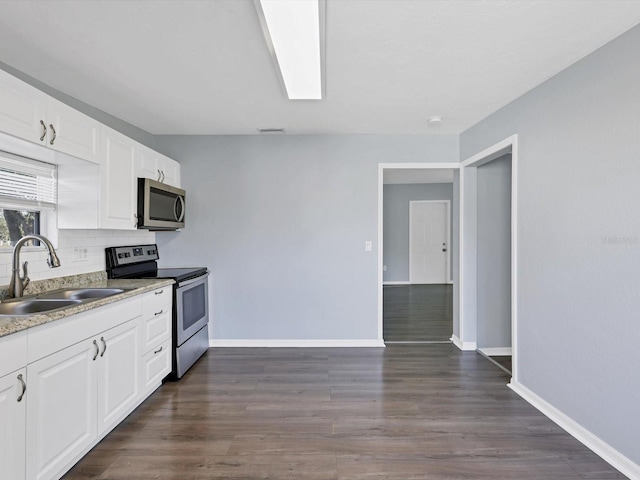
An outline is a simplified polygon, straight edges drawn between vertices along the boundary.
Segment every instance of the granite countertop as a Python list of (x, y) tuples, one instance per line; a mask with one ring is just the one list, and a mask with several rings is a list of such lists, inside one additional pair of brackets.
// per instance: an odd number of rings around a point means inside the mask
[[(69, 316), (83, 312), (151, 291), (160, 287), (173, 285), (174, 281), (170, 279), (107, 279), (106, 272), (94, 272), (87, 274), (76, 275), (32, 282), (25, 291), (25, 299), (40, 294), (65, 288), (119, 288), (128, 289), (122, 293), (53, 311), (21, 316), (10, 316), (0, 315), (0, 337), (12, 334), (33, 327), (65, 318)], [(5, 295), (6, 287), (0, 289), (0, 294)]]

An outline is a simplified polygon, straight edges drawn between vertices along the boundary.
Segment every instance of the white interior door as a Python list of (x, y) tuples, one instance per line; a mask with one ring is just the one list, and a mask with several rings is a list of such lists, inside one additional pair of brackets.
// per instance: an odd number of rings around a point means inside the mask
[(447, 283), (449, 279), (448, 267), (449, 249), (449, 201), (412, 201), (410, 205), (410, 283), (415, 284), (440, 284)]

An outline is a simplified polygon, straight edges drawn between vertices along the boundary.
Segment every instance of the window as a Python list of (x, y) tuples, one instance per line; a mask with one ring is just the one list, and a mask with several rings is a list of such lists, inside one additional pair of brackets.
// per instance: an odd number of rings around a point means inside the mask
[[(6, 248), (11, 247), (24, 235), (42, 232), (48, 215), (54, 211), (56, 204), (56, 166), (7, 153), (0, 151), (0, 248)], [(38, 245), (40, 242), (29, 242), (25, 245)]]

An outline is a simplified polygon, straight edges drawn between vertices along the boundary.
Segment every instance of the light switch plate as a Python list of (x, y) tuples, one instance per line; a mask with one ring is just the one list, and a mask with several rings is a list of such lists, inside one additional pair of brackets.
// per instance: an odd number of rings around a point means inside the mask
[(365, 244), (365, 251), (367, 252), (371, 252), (372, 250), (372, 241), (366, 241)]

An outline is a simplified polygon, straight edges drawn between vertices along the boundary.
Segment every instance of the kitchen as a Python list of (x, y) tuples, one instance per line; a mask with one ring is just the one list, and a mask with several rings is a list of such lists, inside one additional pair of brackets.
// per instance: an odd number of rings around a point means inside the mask
[[(125, 245), (158, 245), (161, 267), (190, 266), (204, 266), (211, 270), (209, 289), (210, 310), (212, 314), (211, 341), (213, 346), (276, 347), (297, 346), (304, 341), (313, 347), (328, 346), (342, 347), (363, 346), (378, 346), (381, 342), (377, 331), (375, 298), (377, 269), (375, 261), (376, 237), (376, 164), (393, 161), (406, 162), (446, 162), (455, 164), (513, 133), (512, 128), (499, 125), (486, 138), (482, 136), (481, 128), (460, 136), (464, 129), (448, 131), (446, 123), (435, 133), (425, 122), (426, 112), (420, 112), (422, 127), (405, 133), (395, 128), (377, 128), (368, 124), (365, 133), (349, 130), (337, 135), (304, 135), (311, 132), (296, 132), (297, 120), (286, 124), (287, 134), (259, 135), (248, 134), (238, 135), (226, 129), (242, 116), (238, 111), (218, 115), (215, 105), (200, 113), (192, 125), (212, 117), (219, 135), (206, 135), (207, 131), (193, 127), (193, 131), (182, 127), (186, 122), (187, 110), (197, 110), (197, 104), (185, 102), (185, 108), (180, 107), (182, 91), (197, 87), (203, 93), (212, 83), (196, 75), (192, 79), (182, 74), (171, 76), (171, 86), (153, 102), (146, 97), (145, 89), (152, 90), (153, 81), (133, 78), (127, 74), (127, 69), (114, 60), (110, 60), (114, 67), (107, 72), (95, 65), (96, 58), (87, 58), (87, 72), (105, 76), (111, 84), (125, 91), (129, 82), (143, 100), (137, 104), (130, 98), (118, 102), (112, 98), (112, 107), (102, 106), (97, 108), (125, 113), (130, 125), (91, 105), (100, 104), (101, 95), (95, 90), (67, 90), (50, 72), (56, 72), (55, 63), (66, 64), (55, 56), (62, 54), (53, 48), (50, 55), (25, 56), (24, 73), (19, 70), (20, 60), (12, 51), (4, 53), (0, 60), (4, 62), (2, 69), (42, 91), (99, 123), (104, 130), (122, 143), (122, 133), (133, 142), (132, 155), (135, 164), (136, 152), (145, 152), (154, 158), (155, 165), (164, 164), (162, 168), (152, 167), (148, 170), (166, 170), (165, 178), (171, 178), (168, 158), (179, 163), (180, 186), (186, 190), (188, 209), (184, 231), (178, 232), (148, 232), (134, 228), (136, 221), (129, 207), (134, 198), (123, 198), (116, 195), (133, 194), (133, 190), (115, 188), (117, 194), (108, 199), (123, 211), (101, 210), (102, 183), (97, 186), (96, 182), (109, 182), (109, 178), (95, 173), (103, 164), (88, 159), (92, 154), (93, 144), (82, 149), (89, 154), (73, 154), (67, 165), (61, 164), (59, 174), (61, 179), (65, 168), (79, 177), (86, 173), (87, 182), (75, 182), (86, 201), (81, 202), (67, 201), (60, 196), (60, 213), (63, 217), (65, 208), (85, 211), (69, 216), (66, 221), (83, 221), (67, 229), (58, 227), (56, 247), (62, 264), (58, 269), (49, 270), (43, 252), (22, 251), (21, 261), (29, 260), (29, 275), (35, 280), (89, 273), (105, 269), (104, 248)], [(536, 105), (534, 112), (541, 105), (547, 106), (557, 99), (553, 92), (553, 88), (560, 88), (568, 78), (588, 91), (594, 99), (611, 98), (611, 90), (623, 97), (625, 93), (632, 97), (633, 87), (625, 84), (623, 78), (635, 78), (632, 63), (625, 63), (621, 58), (635, 43), (635, 34), (633, 30), (607, 48), (566, 73), (564, 77), (552, 80), (516, 106), (531, 103)], [(639, 459), (631, 447), (629, 436), (620, 425), (621, 419), (634, 415), (622, 398), (634, 398), (633, 391), (629, 392), (623, 381), (615, 388), (601, 389), (611, 392), (621, 390), (615, 401), (620, 418), (613, 414), (603, 414), (613, 428), (600, 427), (598, 422), (584, 413), (576, 413), (577, 421), (624, 455), (638, 463)], [(246, 56), (271, 73), (273, 67), (268, 52), (263, 51), (264, 43), (257, 18), (247, 21), (249, 11), (255, 14), (253, 2), (220, 2), (223, 10), (237, 12), (233, 25), (238, 31), (223, 30), (235, 41), (239, 42), (245, 30), (258, 29), (260, 42), (251, 43)], [(140, 35), (150, 57), (146, 60), (137, 52), (133, 55), (151, 71), (166, 60), (162, 56), (167, 53), (174, 59), (177, 71), (182, 71), (183, 63), (194, 62), (203, 57), (188, 49), (179, 51), (178, 46), (165, 45), (155, 50), (147, 44), (154, 36)], [(583, 412), (591, 410), (600, 411), (585, 398), (601, 399), (601, 393), (588, 395), (582, 391), (580, 397), (568, 395), (570, 401), (557, 396), (557, 390), (542, 386), (551, 384), (535, 375), (537, 392), (562, 410), (574, 414), (571, 402), (581, 405), (575, 412)], [(72, 10), (64, 10), (64, 2), (60, 3), (59, 9), (32, 1), (26, 12), (35, 16), (37, 26), (46, 30), (57, 22), (62, 24), (75, 18)], [(7, 135), (3, 147), (15, 154), (46, 161), (54, 157), (62, 158), (56, 150), (29, 142), (29, 146), (18, 145), (14, 135)], [(263, 87), (282, 96), (277, 78), (261, 74), (239, 78), (229, 74), (228, 83), (238, 83), (238, 88), (249, 90), (255, 78), (265, 83), (258, 90), (264, 95)], [(265, 112), (278, 112), (281, 107), (259, 103), (261, 107), (252, 121), (253, 129), (280, 126), (281, 117), (271, 117)], [(120, 25), (123, 30), (130, 31), (135, 15), (129, 17), (108, 12), (104, 5), (97, 2), (102, 21), (107, 25)], [(613, 74), (606, 86), (580, 72), (581, 67), (596, 72), (613, 61), (621, 73)], [(541, 199), (531, 198), (535, 189), (525, 178), (522, 193), (529, 201), (525, 210), (530, 216), (522, 217), (537, 221), (538, 215), (529, 211)], [(207, 7), (203, 1), (189, 20), (193, 27), (191, 33), (206, 31), (211, 26), (197, 19)], [(628, 23), (614, 31), (615, 35), (600, 39), (590, 48), (595, 49), (637, 23), (631, 12), (627, 12)], [(3, 285), (10, 284), (11, 253), (1, 252), (0, 257), (7, 270), (2, 270)], [(161, 128), (154, 123), (164, 108), (171, 110), (173, 114), (170, 125)], [(615, 103), (615, 114), (627, 120), (633, 108), (620, 106), (628, 102), (626, 98)], [(219, 62), (226, 59), (230, 72), (238, 58), (226, 58), (224, 47), (211, 52)], [(568, 114), (552, 116), (554, 124), (576, 125), (576, 118)], [(626, 188), (616, 188), (613, 194), (617, 201), (629, 200), (633, 197)], [(523, 167), (539, 181), (547, 176), (530, 162)], [(100, 33), (99, 25), (87, 23), (90, 27), (80, 28), (79, 38), (92, 38), (90, 30), (94, 28)], [(16, 39), (24, 36), (7, 26), (3, 34), (3, 45), (9, 45), (8, 39), (14, 34)], [(129, 182), (129, 176), (119, 171), (110, 180), (116, 185)], [(232, 98), (244, 98), (226, 82), (223, 93)], [(615, 224), (621, 235), (633, 235), (619, 218)], [(221, 14), (211, 20), (217, 29), (224, 29), (220, 24), (230, 20)], [(95, 42), (79, 43), (69, 51), (72, 57), (77, 49), (95, 47)], [(543, 301), (536, 303), (525, 289), (525, 305), (550, 305)], [(146, 11), (134, 8), (139, 24), (149, 29), (148, 23), (139, 20)], [(301, 116), (310, 108), (309, 104), (301, 103), (294, 107)], [(363, 247), (366, 241), (374, 240), (374, 253), (366, 252)], [(335, 9), (356, 8), (348, 2), (333, 4)], [(573, 172), (562, 170), (556, 173), (569, 182)], [(530, 254), (538, 250), (525, 242), (523, 253)], [(85, 158), (85, 169), (79, 168), (76, 160), (79, 156)], [(578, 372), (584, 373), (581, 367), (564, 373), (567, 378)], [(580, 115), (581, 122), (595, 119), (597, 115)], [(34, 130), (39, 138), (42, 134), (41, 125), (37, 121)], [(571, 251), (567, 241), (560, 239), (563, 251)], [(147, 125), (147, 129), (159, 134), (151, 134), (134, 125)], [(587, 140), (587, 146), (600, 147), (596, 140)], [(546, 94), (541, 102), (534, 102), (531, 97)], [(607, 272), (607, 279), (617, 282), (614, 272)], [(597, 337), (607, 337), (607, 332), (596, 329)], [(543, 344), (537, 343), (529, 351), (546, 348)], [(367, 92), (367, 82), (360, 82), (357, 86)], [(535, 85), (531, 85), (511, 97), (515, 98)], [(574, 352), (574, 357), (579, 358), (597, 370), (579, 354)], [(396, 65), (388, 70), (402, 71), (402, 65)], [(547, 213), (546, 218), (558, 218), (560, 214)], [(532, 274), (523, 258), (526, 276)], [(388, 109), (380, 108), (381, 115), (390, 114)], [(340, 64), (345, 72), (351, 72), (348, 65)], [(553, 347), (554, 354), (561, 356), (559, 347)], [(610, 246), (607, 254), (614, 255), (615, 249)], [(586, 126), (582, 137), (590, 137)], [(165, 19), (167, 31), (173, 24)], [(34, 43), (46, 41), (34, 36)], [(608, 352), (614, 352), (615, 348), (608, 344)], [(55, 124), (47, 118), (44, 125)], [(493, 129), (493, 123), (482, 124)], [(100, 223), (111, 226), (100, 229)], [(574, 99), (583, 110), (584, 104)], [(530, 143), (524, 142), (526, 148), (532, 148)], [(91, 15), (82, 19), (91, 22)], [(216, 45), (225, 45), (222, 38)], [(73, 94), (87, 103), (74, 99)], [(34, 66), (37, 60), (43, 63), (39, 66)], [(604, 380), (597, 385), (609, 385)], [(542, 341), (533, 335), (531, 340)], [(543, 133), (536, 131), (537, 139)], [(541, 318), (547, 318), (544, 314), (535, 316)], [(102, 352), (99, 334), (97, 340)], [(522, 158), (527, 159), (526, 149)], [(376, 7), (368, 5), (372, 12)], [(138, 178), (136, 172), (130, 178)], [(47, 18), (53, 19), (49, 25)], [(578, 111), (574, 108), (565, 111)], [(335, 133), (328, 129), (322, 131)]]

